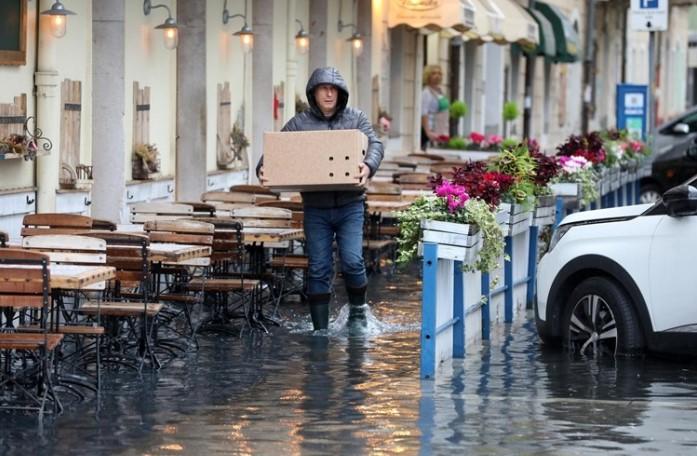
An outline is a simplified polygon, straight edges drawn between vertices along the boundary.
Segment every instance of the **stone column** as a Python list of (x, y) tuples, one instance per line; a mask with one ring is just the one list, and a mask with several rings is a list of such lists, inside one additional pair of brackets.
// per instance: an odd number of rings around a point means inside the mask
[(93, 80), (92, 103), (92, 158), (94, 182), (92, 189), (92, 213), (93, 217), (119, 223), (127, 222), (120, 219), (125, 200), (125, 162), (124, 158), (125, 134), (125, 0), (92, 0), (92, 76)]
[[(54, 212), (56, 207), (56, 192), (60, 170), (60, 94), (58, 85), (59, 75), (56, 68), (57, 58), (55, 47), (55, 40), (50, 31), (49, 16), (39, 16), (38, 65), (35, 75), (35, 82), (37, 95), (36, 114), (36, 127), (42, 130), (44, 136), (52, 141), (53, 147), (49, 155), (37, 158), (37, 212)], [(50, 9), (52, 2), (48, 0), (40, 0), (40, 11)]]
[[(327, 56), (328, 39), (327, 35), (328, 19), (328, 0), (310, 0), (310, 4), (309, 9), (310, 13), (309, 18), (309, 33), (311, 36), (309, 52), (309, 71), (310, 75), (316, 68), (327, 66), (328, 59)], [(336, 21), (333, 26), (336, 27)]]
[(177, 18), (180, 29), (176, 68), (177, 105), (176, 128), (177, 133), (176, 150), (176, 200), (181, 201), (199, 201), (201, 196), (206, 190), (207, 173), (206, 168), (206, 34), (205, 22), (207, 2), (198, 0), (177, 0)]
[(255, 0), (252, 4), (253, 30), (255, 39), (252, 61), (252, 100), (246, 100), (245, 106), (252, 109), (253, 114), (251, 143), (252, 151), (252, 158), (249, 171), (253, 182), (257, 181), (255, 173), (256, 165), (263, 152), (263, 133), (273, 130), (273, 27), (273, 18), (274, 0)]
[(378, 118), (373, 118), (372, 93), (372, 89), (373, 85), (372, 80), (372, 40), (373, 36), (372, 31), (372, 4), (371, 0), (358, 0), (357, 11), (357, 31), (364, 37), (363, 52), (356, 58), (357, 86), (358, 90), (357, 97), (352, 104), (362, 110), (368, 117), (371, 122), (376, 122)]

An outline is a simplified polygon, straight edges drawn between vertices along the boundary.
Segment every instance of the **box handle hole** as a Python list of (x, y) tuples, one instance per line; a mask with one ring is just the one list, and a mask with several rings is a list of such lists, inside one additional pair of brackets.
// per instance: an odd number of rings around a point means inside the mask
[(347, 177), (351, 174), (348, 172), (346, 172), (345, 175)]
[(329, 174), (330, 177), (333, 177), (334, 175), (333, 171), (332, 173), (331, 171)]
[(333, 161), (334, 158), (332, 157), (334, 156), (330, 156), (329, 159), (331, 161)]
[(351, 158), (349, 156), (345, 156), (345, 160), (347, 160), (347, 161)]

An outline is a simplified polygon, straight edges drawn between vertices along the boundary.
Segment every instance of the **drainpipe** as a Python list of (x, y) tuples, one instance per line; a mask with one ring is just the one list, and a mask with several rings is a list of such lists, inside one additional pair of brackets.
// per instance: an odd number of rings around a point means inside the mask
[(586, 0), (586, 41), (585, 43), (583, 69), (583, 88), (582, 92), (583, 96), (582, 102), (583, 106), (582, 119), (582, 132), (585, 134), (589, 132), (590, 118), (593, 112), (592, 95), (593, 91), (592, 84), (592, 74), (594, 67), (593, 36), (595, 32), (595, 4), (596, 0)]
[[(532, 102), (534, 94), (533, 83), (534, 85), (534, 72), (536, 60), (536, 56), (532, 55), (526, 54), (524, 90), (524, 100), (523, 123), (523, 138), (530, 138), (531, 134), (532, 112)], [(528, 8), (533, 11), (535, 4), (535, 0), (529, 0)]]
[[(42, 130), (44, 136), (50, 139), (54, 145), (50, 155), (37, 157), (37, 212), (56, 212), (56, 192), (60, 168), (60, 100), (58, 90), (59, 75), (57, 69), (56, 38), (51, 35), (48, 18), (38, 15), (37, 22), (39, 30), (38, 39), (38, 61), (35, 74), (36, 106), (36, 126)], [(51, 8), (52, 0), (41, 0), (39, 10), (47, 10)]]

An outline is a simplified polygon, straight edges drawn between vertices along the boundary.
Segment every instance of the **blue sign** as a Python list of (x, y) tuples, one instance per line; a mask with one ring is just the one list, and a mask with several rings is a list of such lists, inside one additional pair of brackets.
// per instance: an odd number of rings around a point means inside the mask
[(659, 0), (640, 0), (640, 8), (643, 9), (657, 9), (659, 6)]
[[(645, 85), (627, 84), (617, 84), (616, 107), (617, 129), (628, 129), (630, 136), (646, 140), (647, 130), (648, 96), (648, 87)], [(652, 3), (650, 0), (641, 3)]]

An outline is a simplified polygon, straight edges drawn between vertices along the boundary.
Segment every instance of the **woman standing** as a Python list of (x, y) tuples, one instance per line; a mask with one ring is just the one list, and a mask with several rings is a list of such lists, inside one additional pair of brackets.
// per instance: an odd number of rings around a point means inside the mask
[(421, 150), (425, 151), (429, 142), (434, 143), (439, 142), (439, 137), (448, 133), (448, 115), (449, 101), (444, 95), (441, 86), (443, 75), (440, 65), (429, 65), (425, 67), (423, 75), (424, 88), (422, 92), (421, 109)]

